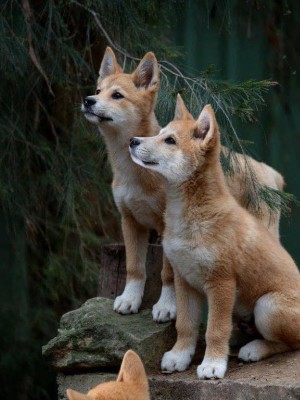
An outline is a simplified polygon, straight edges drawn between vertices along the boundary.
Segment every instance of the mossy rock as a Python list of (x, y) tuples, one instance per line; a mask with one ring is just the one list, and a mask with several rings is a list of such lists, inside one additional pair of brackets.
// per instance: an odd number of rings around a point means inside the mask
[(123, 316), (113, 312), (113, 300), (102, 298), (95, 298), (89, 300), (78, 309), (67, 313), (61, 319), (58, 335), (43, 347), (43, 355), (48, 363), (57, 370), (64, 371), (74, 371), (80, 369), (106, 369), (118, 368), (125, 352), (130, 348), (140, 354), (147, 369), (158, 369), (161, 358), (164, 352), (170, 349), (176, 340), (176, 331), (173, 323), (158, 324), (153, 321), (150, 310), (143, 310), (138, 314)]

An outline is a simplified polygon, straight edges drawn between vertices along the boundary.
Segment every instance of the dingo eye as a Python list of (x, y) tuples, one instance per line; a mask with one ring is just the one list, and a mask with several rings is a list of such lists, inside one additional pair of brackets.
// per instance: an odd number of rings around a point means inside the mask
[(115, 99), (120, 99), (125, 97), (119, 92), (116, 92), (112, 94), (112, 98)]
[(176, 144), (175, 140), (171, 137), (169, 137), (165, 139), (165, 143), (171, 145), (175, 145)]
[(101, 92), (100, 89), (97, 89), (95, 94), (97, 95)]

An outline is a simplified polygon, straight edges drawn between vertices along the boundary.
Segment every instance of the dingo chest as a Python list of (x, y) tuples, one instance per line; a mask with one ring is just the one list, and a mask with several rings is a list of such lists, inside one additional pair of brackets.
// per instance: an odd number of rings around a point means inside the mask
[(120, 185), (113, 188), (113, 193), (115, 202), (120, 212), (125, 208), (129, 210), (134, 216), (137, 221), (142, 225), (148, 228), (152, 229), (156, 229), (161, 232), (163, 221), (162, 223), (163, 205), (160, 203), (159, 198), (152, 196), (147, 196), (139, 185)]
[(193, 287), (202, 288), (204, 282), (212, 270), (214, 266), (217, 256), (217, 249), (212, 245), (208, 247), (200, 244), (193, 244), (191, 241), (183, 239), (177, 236), (178, 237), (168, 237), (164, 238), (163, 243), (164, 251), (173, 267), (177, 269), (181, 276), (185, 278)]

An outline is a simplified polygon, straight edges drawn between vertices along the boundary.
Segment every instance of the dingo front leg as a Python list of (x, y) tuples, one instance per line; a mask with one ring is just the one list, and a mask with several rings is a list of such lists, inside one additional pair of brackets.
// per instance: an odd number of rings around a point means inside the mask
[(130, 213), (122, 214), (122, 229), (126, 252), (126, 265), (127, 275), (125, 288), (122, 294), (115, 299), (114, 306), (114, 310), (119, 313), (124, 314), (137, 313), (140, 307), (142, 300), (146, 278), (145, 266), (148, 242), (148, 230), (139, 224)]
[(174, 276), (173, 269), (165, 255), (163, 255), (163, 266), (161, 274), (162, 284), (162, 288), (160, 297), (157, 303), (153, 307), (152, 313), (154, 321), (159, 322), (166, 322), (173, 319), (176, 319), (176, 298), (174, 284)]
[(229, 348), (229, 342), (232, 326), (232, 315), (235, 298), (235, 282), (232, 280), (224, 280), (226, 281), (211, 282), (206, 289), (208, 300), (208, 320), (206, 334), (206, 349), (204, 358), (202, 362), (197, 368), (197, 372), (199, 379), (223, 378), (227, 369), (227, 363)]
[(161, 369), (167, 371), (184, 371), (189, 366), (195, 351), (198, 335), (199, 326), (201, 317), (202, 297), (196, 290), (190, 287), (180, 276), (174, 269), (177, 307), (178, 312), (176, 321), (177, 341), (172, 349), (164, 354), (161, 364)]

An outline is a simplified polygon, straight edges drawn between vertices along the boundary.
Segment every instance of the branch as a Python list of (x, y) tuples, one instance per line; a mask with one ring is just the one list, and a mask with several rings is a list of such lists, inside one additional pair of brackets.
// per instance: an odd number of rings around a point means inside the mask
[(26, 23), (28, 33), (29, 53), (30, 58), (33, 63), (45, 80), (48, 87), (49, 92), (54, 96), (49, 80), (44, 70), (43, 69), (41, 64), (37, 57), (33, 46), (32, 29), (31, 24), (32, 16), (32, 12), (30, 7), (29, 0), (22, 0), (22, 4)]

